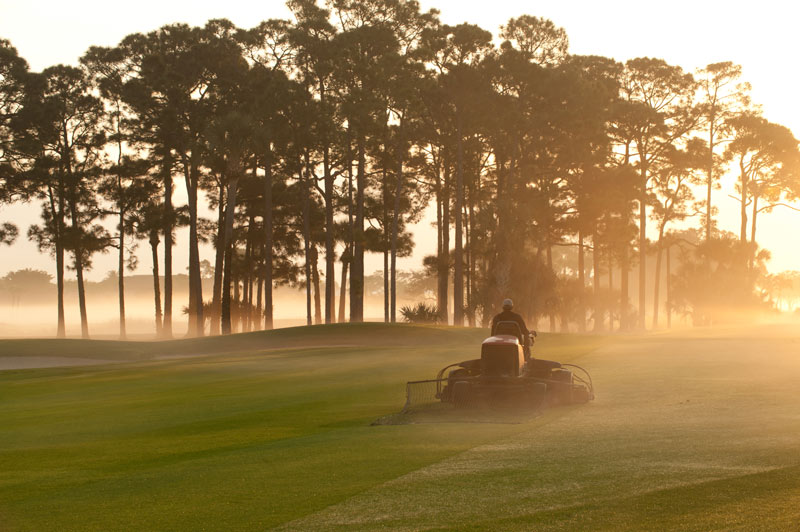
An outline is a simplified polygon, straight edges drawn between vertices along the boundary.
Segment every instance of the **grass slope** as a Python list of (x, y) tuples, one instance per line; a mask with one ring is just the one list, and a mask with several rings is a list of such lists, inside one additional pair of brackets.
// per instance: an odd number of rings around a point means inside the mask
[(382, 323), (365, 323), (356, 325), (339, 324), (309, 327), (296, 327), (226, 336), (165, 341), (126, 341), (59, 339), (34, 339), (0, 340), (0, 357), (22, 357), (29, 356), (48, 357), (93, 358), (105, 360), (126, 361), (150, 360), (164, 357), (190, 355), (214, 355), (304, 347), (372, 346), (377, 342), (380, 347), (426, 345), (458, 345), (469, 344), (473, 346), (485, 336), (485, 331), (478, 329), (459, 329), (436, 326), (418, 326), (399, 324), (389, 326)]
[[(609, 339), (545, 334), (537, 344), (539, 356), (577, 362), (591, 369), (600, 393), (595, 404), (551, 411), (528, 424), (449, 424), (370, 427), (369, 422), (402, 406), (405, 380), (429, 377), (443, 364), (474, 356), (483, 331), (368, 324), (300, 328), (219, 338), (155, 343), (130, 343), (32, 340), (0, 342), (0, 356), (41, 356), (43, 350), (69, 350), (71, 356), (125, 361), (117, 365), (0, 372), (0, 530), (263, 530), (274, 526), (289, 530), (503, 530), (782, 529), (798, 520), (800, 417), (798, 339), (792, 334), (766, 339), (750, 332), (746, 338), (727, 334), (685, 338), (673, 334)], [(193, 358), (159, 359), (189, 354), (205, 355)]]

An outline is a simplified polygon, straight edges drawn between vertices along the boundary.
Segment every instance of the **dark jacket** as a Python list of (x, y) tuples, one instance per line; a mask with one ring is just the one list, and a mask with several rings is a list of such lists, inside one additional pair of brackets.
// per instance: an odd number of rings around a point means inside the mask
[(497, 323), (504, 321), (511, 321), (516, 322), (519, 326), (522, 336), (521, 341), (523, 345), (528, 343), (529, 332), (521, 315), (509, 310), (504, 310), (495, 316), (492, 321), (491, 334), (494, 335), (496, 329)]

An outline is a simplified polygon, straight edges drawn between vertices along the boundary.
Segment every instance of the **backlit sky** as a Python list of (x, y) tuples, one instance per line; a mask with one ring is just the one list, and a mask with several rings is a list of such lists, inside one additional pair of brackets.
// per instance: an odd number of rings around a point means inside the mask
[[(438, 8), (445, 23), (473, 22), (496, 34), (499, 26), (511, 17), (526, 13), (549, 18), (568, 32), (571, 53), (605, 55), (621, 61), (640, 56), (659, 57), (692, 71), (709, 63), (730, 60), (743, 65), (744, 79), (753, 83), (753, 101), (762, 104), (767, 119), (784, 124), (800, 135), (800, 110), (797, 105), (798, 77), (796, 64), (800, 43), (797, 25), (800, 8), (795, 3), (769, 0), (757, 2), (695, 0), (670, 2), (566, 0), (548, 2), (440, 0), (422, 0), (423, 9)], [(228, 18), (241, 27), (251, 27), (268, 18), (289, 16), (282, 0), (255, 2), (232, 0), (213, 2), (205, 0), (143, 0), (121, 3), (94, 0), (46, 1), (0, 0), (0, 37), (9, 39), (35, 71), (57, 63), (74, 64), (90, 45), (113, 45), (130, 32), (145, 32), (174, 21), (200, 25), (210, 18)], [(758, 241), (773, 252), (771, 271), (800, 269), (800, 249), (791, 237), (800, 226), (800, 213), (780, 209), (759, 218)], [(1, 251), (0, 274), (28, 266), (54, 272), (52, 260), (23, 240)], [(726, 196), (733, 192), (733, 178), (729, 176), (715, 195), (722, 227), (738, 233), (738, 203)], [(419, 268), (423, 256), (435, 252), (435, 234), (426, 220), (415, 229), (417, 247), (413, 257), (399, 261), (401, 268)], [(38, 220), (39, 205), (1, 208), (0, 221), (15, 220), (24, 235), (28, 225)], [(114, 256), (97, 256), (90, 278), (99, 279), (116, 266)], [(178, 238), (175, 272), (184, 272), (187, 253), (185, 238)], [(378, 256), (368, 258), (367, 273), (379, 269), (382, 261)], [(149, 261), (145, 259), (137, 273), (147, 273)], [(212, 252), (206, 249), (203, 258), (212, 258)]]

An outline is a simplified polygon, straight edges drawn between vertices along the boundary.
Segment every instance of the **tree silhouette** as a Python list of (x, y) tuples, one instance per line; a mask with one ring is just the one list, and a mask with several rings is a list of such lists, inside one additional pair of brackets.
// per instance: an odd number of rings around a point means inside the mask
[(748, 220), (747, 207), (751, 207), (750, 230), (750, 243), (756, 244), (757, 215), (762, 212), (769, 212), (781, 203), (782, 199), (797, 189), (800, 154), (798, 150), (798, 141), (786, 127), (772, 123), (760, 116), (752, 113), (744, 113), (731, 119), (729, 123), (735, 133), (733, 138), (726, 150), (726, 159), (732, 161), (738, 168), (738, 185), (741, 221), (740, 230), (740, 240), (743, 244), (747, 242)]
[[(16, 49), (6, 40), (0, 39), (0, 206), (25, 197), (26, 195), (22, 174), (30, 159), (26, 159), (15, 147), (14, 121), (22, 108), (25, 97), (25, 85), (29, 76), (27, 62), (19, 56)], [(0, 225), (0, 244), (12, 245), (18, 235), (18, 228), (14, 223), (5, 222)]]
[[(671, 270), (672, 228), (702, 211), (705, 240), (710, 247), (715, 233), (712, 194), (728, 164), (738, 170), (742, 242), (755, 243), (758, 216), (799, 197), (797, 143), (790, 131), (759, 116), (734, 62), (712, 63), (693, 76), (658, 58), (636, 58), (622, 64), (605, 57), (569, 55), (567, 33), (548, 19), (529, 15), (511, 18), (495, 37), (475, 24), (443, 25), (434, 9), (423, 13), (417, 0), (289, 0), (290, 20), (268, 20), (246, 30), (220, 18), (199, 27), (173, 23), (148, 33), (127, 35), (116, 47), (90, 47), (77, 67), (56, 66), (34, 75), (8, 42), (0, 40), (0, 205), (35, 198), (42, 203), (42, 221), (29, 229), (29, 236), (56, 259), (59, 335), (65, 335), (64, 272), (68, 256), (77, 275), (83, 335), (88, 334), (84, 277), (94, 253), (117, 248), (120, 336), (125, 336), (125, 268), (132, 266), (138, 240), (150, 243), (157, 332), (172, 337), (173, 269), (176, 230), (185, 223), (188, 236), (188, 335), (245, 330), (274, 327), (274, 288), (284, 283), (305, 291), (307, 323), (344, 321), (349, 291), (350, 321), (365, 320), (365, 255), (383, 254), (382, 280), (369, 289), (383, 296), (385, 321), (396, 321), (401, 279), (397, 258), (410, 254), (414, 243), (409, 230), (430, 204), (436, 213), (437, 251), (425, 265), (435, 271), (438, 321), (474, 325), (487, 321), (503, 297), (519, 294), (518, 309), (533, 321), (549, 316), (551, 329), (620, 327), (645, 326), (648, 259), (654, 258), (653, 325), (658, 327), (663, 254)], [(201, 246), (206, 241), (215, 245), (211, 301), (203, 301)], [(629, 272), (638, 266), (638, 305), (631, 306)], [(0, 243), (11, 243), (18, 231), (9, 223), (0, 225)], [(338, 317), (336, 311), (336, 259), (341, 264)], [(204, 203), (216, 213), (213, 222), (200, 218)], [(690, 258), (699, 264), (715, 255), (705, 251)], [(760, 259), (751, 253), (748, 268), (758, 269)], [(694, 193), (702, 185), (705, 198), (695, 203)], [(699, 276), (686, 267), (678, 275)]]
[(633, 142), (636, 150), (636, 165), (640, 176), (639, 189), (639, 276), (638, 327), (645, 328), (646, 268), (647, 240), (646, 231), (648, 196), (652, 178), (660, 165), (665, 164), (668, 156), (680, 139), (694, 128), (698, 118), (692, 103), (696, 85), (692, 75), (684, 72), (680, 67), (669, 65), (663, 60), (647, 58), (638, 58), (627, 61), (622, 80), (622, 95), (625, 100), (640, 105), (631, 126)]
[(705, 229), (706, 240), (712, 238), (713, 224), (712, 192), (722, 171), (722, 157), (716, 148), (730, 142), (731, 130), (728, 122), (731, 118), (751, 105), (749, 95), (750, 87), (748, 83), (738, 82), (742, 74), (741, 66), (728, 61), (709, 64), (697, 72), (697, 78), (700, 89), (700, 109), (702, 116), (702, 123), (707, 130), (706, 196)]

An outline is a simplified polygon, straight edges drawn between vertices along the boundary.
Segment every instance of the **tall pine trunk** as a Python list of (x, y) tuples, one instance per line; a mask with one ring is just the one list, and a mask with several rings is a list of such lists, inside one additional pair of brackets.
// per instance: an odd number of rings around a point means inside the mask
[(750, 271), (754, 268), (755, 256), (757, 250), (756, 233), (758, 209), (758, 195), (753, 193), (752, 219), (751, 222), (751, 237), (750, 241), (753, 246), (748, 255), (748, 267)]
[(124, 280), (125, 250), (125, 210), (121, 209), (119, 215), (119, 244), (118, 267), (118, 292), (119, 314), (119, 333), (121, 341), (126, 339), (125, 295), (124, 290), (125, 285)]
[[(74, 247), (73, 251), (74, 263), (74, 267), (76, 272), (81, 330), (81, 337), (85, 339), (89, 338), (88, 322), (84, 276), (83, 251), (79, 239), (73, 243)], [(73, 191), (71, 202), (69, 201), (72, 229), (73, 235), (80, 235), (82, 230), (81, 223), (77, 210), (77, 199)]]
[(437, 238), (436, 257), (436, 261), (435, 265), (437, 277), (437, 282), (436, 303), (439, 321), (444, 321), (441, 314), (442, 310), (442, 291), (441, 274), (442, 240), (442, 228), (443, 224), (442, 219), (442, 212), (443, 208), (442, 201), (442, 188), (440, 167), (436, 166), (435, 175), (435, 191), (436, 213), (436, 234)]
[(338, 322), (343, 324), (346, 320), (346, 316), (345, 312), (346, 306), (348, 268), (351, 259), (351, 249), (349, 245), (342, 254), (341, 259), (342, 264), (338, 315)]
[(463, 174), (463, 143), (460, 110), (456, 109), (456, 116), (457, 153), (456, 170), (456, 194), (454, 210), (455, 218), (454, 276), (453, 299), (454, 326), (464, 326), (464, 290), (463, 267), (463, 237), (462, 216), (464, 191)]
[[(232, 334), (232, 306), (231, 295), (232, 273), (233, 241), (233, 230), (240, 169), (240, 162), (235, 154), (230, 154), (227, 171), (228, 177), (226, 210), (225, 225), (224, 254), (221, 306), (221, 326), (222, 334)], [(238, 280), (236, 289), (238, 293)]]
[(48, 196), (53, 217), (55, 224), (55, 245), (57, 292), (57, 337), (62, 338), (66, 337), (65, 322), (64, 281), (64, 262), (65, 254), (63, 238), (64, 236), (64, 201), (63, 182), (59, 180), (58, 195), (58, 201), (56, 202), (55, 194), (52, 187), (48, 187)]
[(594, 311), (593, 328), (594, 332), (601, 332), (604, 328), (604, 310), (602, 306), (600, 295), (600, 247), (598, 241), (598, 236), (597, 227), (595, 223), (592, 233), (592, 243), (593, 247), (592, 252), (593, 292), (593, 303)]
[(365, 249), (364, 226), (364, 206), (366, 179), (365, 141), (362, 134), (360, 132), (357, 144), (357, 171), (356, 186), (354, 240), (354, 252), (350, 278), (350, 321), (355, 323), (364, 322), (364, 257)]
[[(323, 159), (324, 192), (325, 210), (325, 324), (335, 322), (335, 245), (334, 222), (334, 179), (331, 171), (330, 148), (328, 138), (324, 138)], [(324, 112), (327, 104), (327, 93), (324, 78), (320, 77), (319, 84), (320, 102)]]
[[(611, 251), (609, 249), (608, 258), (608, 283), (609, 295), (613, 296), (614, 292), (613, 259)], [(609, 317), (609, 325), (608, 330), (612, 332), (614, 331), (614, 322), (613, 297), (609, 301), (608, 313)]]
[(262, 276), (258, 276), (257, 287), (256, 313), (255, 330), (263, 330), (263, 324), (261, 320), (261, 316), (263, 315), (263, 296), (264, 280)]
[(307, 325), (312, 325), (312, 300), (311, 289), (312, 285), (310, 260), (311, 262), (310, 225), (310, 197), (311, 191), (306, 172), (310, 171), (308, 167), (308, 158), (306, 155), (306, 168), (302, 169), (300, 177), (303, 197), (302, 218), (305, 266), (304, 265), (305, 282), (306, 304), (306, 313)]
[(117, 190), (119, 205), (119, 247), (118, 270), (118, 291), (119, 313), (119, 335), (121, 340), (126, 339), (125, 298), (124, 289), (124, 269), (125, 247), (125, 205), (124, 190), (122, 180), (122, 176), (119, 172), (122, 166), (123, 156), (122, 133), (120, 127), (120, 112), (119, 101), (117, 101), (116, 131), (117, 135), (117, 167), (118, 171), (117, 178)]
[(233, 294), (231, 309), (232, 332), (236, 333), (240, 331), (240, 326), (242, 314), (241, 312), (242, 308), (240, 296), (240, 280), (237, 272), (232, 272), (231, 275), (232, 278)]
[(325, 283), (326, 287), (325, 289), (327, 293), (329, 283), (333, 286), (331, 300), (331, 307), (333, 310), (331, 318), (331, 323), (337, 323), (336, 308), (336, 303), (335, 276), (336, 274), (334, 266), (331, 279), (326, 276)]
[(318, 252), (315, 245), (311, 247), (311, 277), (313, 282), (314, 294), (314, 324), (322, 324), (322, 318), (321, 297), (320, 288), (321, 286), (318, 265)]
[(81, 328), (81, 334), (82, 338), (89, 339), (88, 319), (86, 303), (86, 297), (84, 277), (84, 270), (83, 261), (81, 256), (82, 252), (81, 250), (76, 250), (74, 264), (76, 272), (78, 293)]
[(215, 253), (215, 265), (212, 292), (210, 331), (210, 335), (219, 335), (221, 324), (221, 305), (222, 281), (224, 264), (225, 242), (225, 185), (220, 178), (218, 194), (219, 194), (218, 208), (217, 231), (215, 239), (216, 246)]
[(194, 152), (189, 161), (184, 163), (184, 174), (188, 197), (189, 217), (189, 296), (188, 333), (189, 337), (203, 336), (204, 330), (202, 291), (202, 283), (200, 275), (199, 254), (198, 223), (198, 178)]
[(389, 213), (388, 204), (388, 181), (386, 169), (386, 152), (384, 144), (383, 154), (384, 162), (382, 176), (382, 205), (383, 209), (382, 216), (382, 222), (383, 232), (382, 236), (383, 270), (383, 285), (384, 307), (384, 323), (390, 322), (390, 275), (389, 268), (390, 242), (391, 238), (390, 233)]
[(639, 202), (639, 273), (638, 314), (637, 327), (641, 329), (646, 329), (645, 319), (646, 311), (646, 282), (647, 260), (647, 250), (646, 227), (647, 217), (646, 213), (647, 193), (647, 181), (648, 171), (647, 164), (642, 163), (641, 172), (641, 188)]
[(404, 176), (404, 147), (401, 142), (400, 150), (398, 156), (398, 166), (396, 180), (391, 236), (391, 242), (390, 273), (391, 277), (390, 288), (391, 297), (390, 304), (390, 321), (395, 324), (397, 320), (397, 254), (398, 238), (400, 223), (400, 199), (403, 192)]
[(441, 248), (438, 263), (438, 299), (440, 319), (445, 324), (449, 324), (449, 305), (450, 243), (450, 218), (449, 167), (445, 164), (442, 191), (442, 221), (439, 228), (441, 235)]
[(64, 279), (64, 260), (65, 256), (63, 244), (60, 239), (56, 242), (57, 292), (57, 338), (64, 338), (66, 335), (65, 324)]
[(346, 320), (345, 313), (345, 308), (346, 293), (353, 289), (347, 284), (349, 278), (352, 285), (352, 268), (354, 253), (355, 225), (353, 209), (354, 201), (354, 194), (353, 163), (351, 142), (348, 138), (347, 182), (348, 194), (347, 192), (348, 201), (347, 205), (348, 221), (348, 239), (346, 247), (342, 257), (343, 268), (342, 269), (342, 280), (340, 288), (340, 295), (339, 322), (343, 324)]
[[(547, 266), (549, 271), (555, 273), (553, 269), (552, 249), (552, 245), (550, 241), (549, 234), (549, 230), (546, 245), (546, 256)], [(550, 309), (549, 314), (549, 332), (556, 332), (556, 314), (554, 309)]]
[(269, 331), (274, 327), (273, 312), (273, 209), (272, 186), (272, 157), (270, 151), (265, 159), (264, 194), (264, 244), (265, 262), (264, 285), (264, 328)]
[(620, 330), (626, 330), (630, 329), (629, 297), (629, 268), (630, 264), (629, 259), (629, 251), (626, 244), (624, 246), (620, 266), (621, 285), (620, 298), (620, 313), (619, 317), (620, 321)]
[(485, 313), (491, 313), (508, 295), (511, 278), (511, 243), (512, 237), (510, 228), (511, 206), (510, 174), (513, 170), (514, 164), (513, 159), (507, 162), (504, 145), (499, 140), (494, 149), (496, 164), (496, 196), (497, 200), (496, 219), (496, 230), (493, 240), (495, 252), (493, 257), (490, 276), (492, 280), (488, 304)]
[(470, 200), (467, 212), (468, 223), (467, 226), (467, 240), (468, 244), (467, 251), (467, 307), (469, 311), (467, 317), (469, 327), (475, 327), (476, 323), (475, 300), (474, 302), (475, 294), (476, 257), (475, 248), (475, 213), (472, 195), (470, 195)]
[(662, 247), (665, 224), (662, 225), (659, 231), (659, 237), (657, 247), (655, 273), (655, 278), (652, 326), (654, 330), (658, 327), (659, 315), (660, 292), (661, 276)]
[(666, 303), (667, 323), (667, 327), (671, 329), (672, 317), (672, 311), (671, 288), (671, 246), (668, 245), (666, 249)]
[(330, 167), (330, 157), (327, 145), (323, 152), (324, 189), (325, 195), (325, 225), (326, 229), (325, 234), (325, 324), (335, 322), (335, 259), (334, 208), (334, 181)]
[(384, 230), (383, 255), (383, 261), (384, 309), (384, 323), (388, 323), (390, 320), (390, 283), (389, 260), (390, 252), (388, 238), (388, 232)]
[(168, 161), (166, 165), (164, 179), (164, 225), (163, 229), (164, 239), (164, 314), (162, 331), (162, 335), (166, 338), (171, 338), (173, 333), (172, 326), (172, 296), (173, 289), (172, 266), (172, 254), (174, 241), (173, 237), (174, 217), (174, 212), (172, 203), (173, 187), (173, 182), (171, 170), (171, 163)]
[(580, 292), (579, 291), (578, 313), (578, 324), (579, 332), (584, 333), (586, 330), (586, 317), (585, 294), (586, 289), (585, 276), (585, 265), (584, 242), (584, 237), (582, 229), (579, 229), (578, 236), (578, 268)]
[(743, 165), (743, 162), (740, 158), (740, 173), (741, 187), (740, 210), (740, 214), (741, 218), (740, 222), (740, 241), (743, 245), (747, 243), (747, 202), (746, 204), (748, 193), (748, 177)]
[(462, 246), (463, 270), (464, 299), (463, 301), (464, 311), (463, 318), (468, 325), (471, 323), (470, 312), (471, 292), (470, 294), (471, 285), (470, 270), (471, 238), (469, 213), (468, 209), (470, 192), (469, 187), (465, 187), (465, 194), (462, 209), (463, 248)]
[(709, 135), (707, 177), (706, 219), (705, 222), (705, 236), (707, 241), (711, 240), (712, 228), (712, 200), (713, 180), (715, 136), (715, 119), (716, 121), (715, 111), (716, 107), (712, 105), (709, 123)]
[[(243, 288), (244, 292), (243, 300), (244, 304), (243, 315), (243, 330), (247, 332), (251, 331), (252, 311), (253, 271), (254, 271), (253, 264), (253, 238), (255, 222), (253, 213), (250, 212), (248, 218), (248, 229), (246, 234), (245, 253), (245, 268), (243, 280), (244, 284)], [(248, 211), (251, 207), (248, 203)]]
[(158, 246), (159, 242), (159, 235), (158, 231), (152, 231), (150, 235), (149, 241), (151, 248), (154, 297), (155, 313), (155, 320), (156, 336), (161, 337), (163, 333), (163, 320), (161, 304), (161, 296), (159, 272)]

